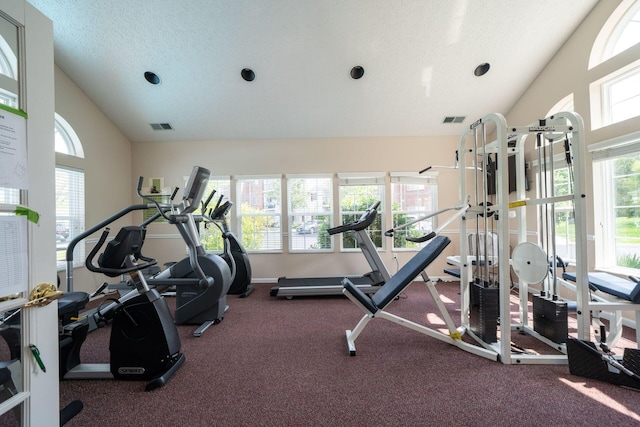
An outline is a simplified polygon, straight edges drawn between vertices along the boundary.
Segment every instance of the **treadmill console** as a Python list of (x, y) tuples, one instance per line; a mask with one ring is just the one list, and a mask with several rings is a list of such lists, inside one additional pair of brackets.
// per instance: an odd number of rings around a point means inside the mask
[(331, 235), (338, 234), (350, 231), (358, 231), (363, 230), (369, 227), (374, 220), (377, 214), (377, 209), (380, 205), (380, 201), (377, 201), (366, 210), (361, 216), (358, 220), (354, 221), (335, 227), (331, 228), (327, 230), (328, 234)]

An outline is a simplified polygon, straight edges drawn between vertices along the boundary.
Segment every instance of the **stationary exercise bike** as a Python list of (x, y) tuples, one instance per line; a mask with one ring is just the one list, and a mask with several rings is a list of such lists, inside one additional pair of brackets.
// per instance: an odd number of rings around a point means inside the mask
[(215, 192), (214, 190), (203, 207), (203, 216), (205, 220), (205, 229), (209, 224), (213, 224), (220, 230), (223, 241), (223, 251), (220, 255), (226, 262), (229, 266), (232, 272), (232, 281), (227, 294), (239, 295), (240, 298), (244, 298), (250, 295), (255, 289), (251, 284), (252, 271), (248, 254), (235, 234), (230, 231), (226, 217), (233, 204), (230, 200), (221, 204), (223, 196), (219, 197), (215, 207), (207, 212), (206, 206), (213, 196)]
[(148, 380), (145, 390), (149, 391), (162, 386), (173, 376), (184, 362), (185, 356), (180, 352), (181, 344), (175, 324), (165, 300), (156, 290), (150, 288), (140, 270), (156, 264), (156, 260), (142, 255), (141, 250), (144, 241), (145, 229), (139, 226), (126, 226), (121, 229), (113, 240), (107, 243), (104, 252), (98, 258), (98, 265), (94, 265), (94, 259), (105, 243), (110, 230), (105, 229), (96, 245), (86, 259), (86, 266), (90, 271), (114, 277), (127, 273), (136, 289), (114, 302), (108, 308), (97, 310), (103, 322), (111, 322), (110, 351), (110, 364), (82, 364), (80, 360), (80, 350), (89, 330), (89, 318), (85, 317), (64, 326), (60, 341), (60, 379), (97, 379)]

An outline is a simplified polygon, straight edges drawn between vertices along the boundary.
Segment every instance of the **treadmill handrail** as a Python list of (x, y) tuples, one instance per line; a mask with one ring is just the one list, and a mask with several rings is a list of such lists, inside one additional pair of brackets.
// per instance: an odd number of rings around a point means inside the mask
[(377, 214), (377, 209), (381, 202), (377, 201), (366, 210), (361, 216), (358, 220), (354, 221), (338, 226), (331, 228), (327, 230), (328, 234), (331, 235), (343, 233), (350, 231), (358, 231), (363, 230), (370, 226), (373, 221), (374, 221)]

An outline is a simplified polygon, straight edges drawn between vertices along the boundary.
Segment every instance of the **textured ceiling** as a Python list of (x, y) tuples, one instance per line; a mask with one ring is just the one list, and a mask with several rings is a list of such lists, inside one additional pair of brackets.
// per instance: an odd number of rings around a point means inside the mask
[[(135, 0), (83, 1), (79, 0), (28, 0), (54, 22), (55, 62), (132, 141), (163, 141), (232, 139), (395, 136), (446, 134), (460, 134), (464, 127), (489, 112), (507, 113), (598, 0), (267, 0)], [(481, 78), (473, 75), (474, 67), (485, 62), (491, 63), (491, 70)], [(157, 73), (162, 82), (154, 87), (143, 78), (145, 70)], [(357, 64), (366, 69), (363, 78), (354, 81), (348, 73)], [(244, 81), (239, 73), (246, 67), (253, 69), (257, 78), (251, 82)], [(462, 124), (442, 124), (444, 116), (467, 116)], [(149, 123), (170, 123), (174, 130), (154, 131)]]

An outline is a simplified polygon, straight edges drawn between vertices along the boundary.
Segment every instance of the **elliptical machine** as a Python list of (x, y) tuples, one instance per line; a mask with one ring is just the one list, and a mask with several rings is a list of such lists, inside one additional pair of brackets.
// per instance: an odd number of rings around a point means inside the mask
[(118, 300), (105, 309), (98, 310), (103, 321), (110, 321), (112, 325), (109, 348), (110, 352), (110, 364), (82, 364), (80, 360), (80, 350), (89, 330), (89, 318), (85, 317), (64, 326), (60, 341), (60, 379), (96, 379), (147, 380), (146, 392), (162, 386), (174, 375), (184, 362), (185, 357), (181, 352), (181, 343), (169, 309), (163, 297), (154, 289), (150, 289), (140, 270), (156, 264), (156, 260), (142, 255), (141, 250), (144, 241), (145, 229), (139, 226), (126, 226), (121, 229), (113, 240), (106, 245), (104, 252), (98, 257), (98, 265), (94, 265), (94, 258), (105, 243), (110, 230), (106, 227), (98, 242), (87, 257), (86, 267), (91, 271), (113, 277), (128, 273), (136, 289)]
[[(226, 218), (228, 213), (233, 205), (229, 200), (221, 204), (223, 194), (218, 199), (216, 206), (206, 213), (206, 204), (203, 205), (203, 216), (205, 219), (205, 229), (209, 223), (213, 223), (220, 231), (223, 239), (223, 251), (220, 255), (226, 262), (229, 266), (232, 272), (232, 282), (229, 288), (228, 294), (239, 295), (240, 298), (244, 298), (250, 295), (255, 289), (251, 284), (252, 272), (249, 258), (247, 253), (240, 241), (234, 233), (230, 231)], [(215, 192), (215, 189), (209, 197), (209, 202)]]
[(193, 334), (197, 338), (212, 325), (222, 321), (227, 307), (226, 296), (232, 281), (230, 268), (220, 256), (207, 252), (202, 246), (193, 213), (200, 202), (210, 175), (208, 170), (195, 166), (186, 187), (184, 196), (180, 204), (170, 207), (171, 213), (166, 215), (167, 208), (149, 197), (142, 194), (143, 177), (138, 180), (137, 192), (140, 197), (154, 204), (158, 210), (157, 216), (161, 216), (176, 226), (187, 246), (188, 256), (146, 280), (150, 286), (175, 286), (176, 296), (175, 323), (179, 325), (186, 324), (200, 324)]

